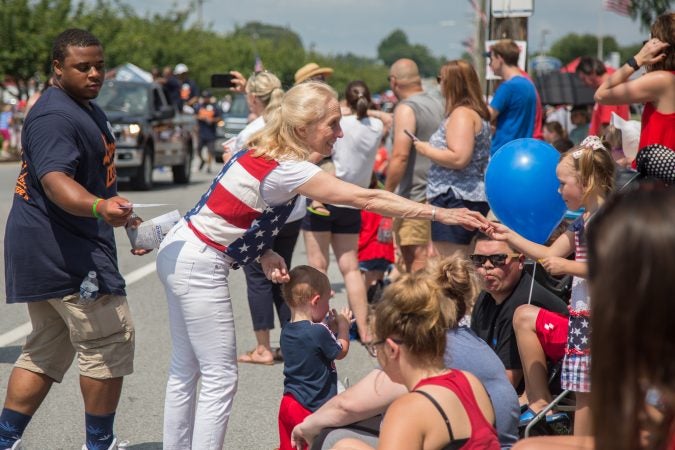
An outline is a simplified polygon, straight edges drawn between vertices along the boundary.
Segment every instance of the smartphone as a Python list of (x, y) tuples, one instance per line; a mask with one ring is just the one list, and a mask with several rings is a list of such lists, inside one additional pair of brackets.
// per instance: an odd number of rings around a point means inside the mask
[(216, 88), (235, 88), (233, 81), (235, 77), (231, 74), (227, 73), (225, 74), (211, 74), (211, 87)]
[(415, 142), (419, 140), (414, 134), (409, 131), (405, 129), (404, 128), (404, 133), (409, 136), (412, 141)]

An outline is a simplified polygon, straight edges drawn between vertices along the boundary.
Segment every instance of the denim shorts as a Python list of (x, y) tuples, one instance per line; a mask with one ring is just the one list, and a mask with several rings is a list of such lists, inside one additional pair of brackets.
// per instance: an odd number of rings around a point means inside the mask
[(365, 272), (368, 271), (381, 271), (385, 272), (393, 263), (388, 260), (384, 258), (377, 258), (358, 262), (360, 270)]
[[(439, 222), (431, 222), (431, 240), (437, 242), (441, 241), (455, 244), (464, 245), (470, 244), (477, 231), (470, 231), (459, 225), (446, 225)], [(445, 208), (466, 208), (473, 211), (477, 211), (484, 215), (489, 211), (489, 206), (487, 202), (477, 202), (460, 199), (456, 197), (452, 189), (448, 189), (447, 193), (436, 196), (428, 202), (432, 205)]]

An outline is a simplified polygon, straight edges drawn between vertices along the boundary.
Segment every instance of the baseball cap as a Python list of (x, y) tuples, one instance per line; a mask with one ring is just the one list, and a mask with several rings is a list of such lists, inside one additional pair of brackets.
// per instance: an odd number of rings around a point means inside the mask
[(181, 63), (180, 63), (176, 65), (174, 69), (174, 74), (178, 75), (183, 74), (188, 72), (188, 68), (185, 64)]

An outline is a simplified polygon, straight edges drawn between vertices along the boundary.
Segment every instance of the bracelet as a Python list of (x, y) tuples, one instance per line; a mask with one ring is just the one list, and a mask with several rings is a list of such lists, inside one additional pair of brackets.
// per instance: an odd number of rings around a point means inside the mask
[(640, 67), (635, 58), (636, 57), (631, 57), (624, 63), (628, 65), (636, 71), (640, 69)]
[(432, 206), (431, 215), (431, 220), (432, 222), (435, 221), (436, 209), (436, 207), (434, 206)]
[(92, 216), (97, 219), (101, 219), (103, 217), (98, 213), (97, 208), (98, 204), (104, 199), (98, 198), (93, 202), (92, 207)]

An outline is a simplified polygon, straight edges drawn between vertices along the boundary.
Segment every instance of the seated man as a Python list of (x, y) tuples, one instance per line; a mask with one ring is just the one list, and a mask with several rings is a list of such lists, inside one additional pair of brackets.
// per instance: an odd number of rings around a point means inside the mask
[(520, 305), (531, 304), (561, 314), (567, 314), (567, 307), (564, 301), (532, 279), (530, 275), (524, 271), (524, 255), (517, 253), (505, 242), (493, 240), (482, 234), (477, 237), (474, 254), (469, 255), (483, 281), (483, 288), (473, 308), (471, 320), (471, 329), (493, 349), (505, 366), (507, 377), (516, 389), (522, 381), (523, 372), (513, 325), (514, 312)]

